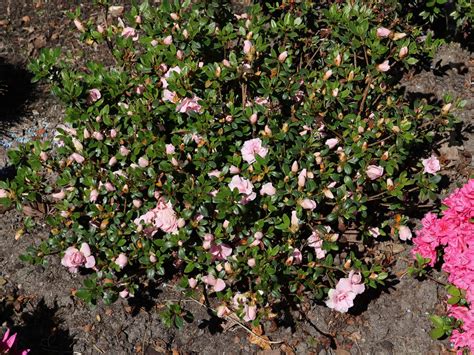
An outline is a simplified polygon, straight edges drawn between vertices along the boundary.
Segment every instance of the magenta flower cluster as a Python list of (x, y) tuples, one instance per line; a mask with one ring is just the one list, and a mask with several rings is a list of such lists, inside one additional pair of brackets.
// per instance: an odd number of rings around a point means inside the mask
[(456, 190), (441, 202), (448, 207), (441, 218), (432, 213), (428, 213), (422, 220), (423, 228), (416, 232), (416, 236), (413, 240), (415, 247), (412, 251), (413, 255), (419, 254), (423, 257), (430, 259), (430, 265), (433, 266), (437, 260), (437, 251), (443, 250), (443, 261), (442, 270), (448, 273), (448, 281), (458, 288), (466, 291), (465, 297), (470, 306), (449, 305), (448, 314), (462, 321), (461, 327), (453, 331), (451, 341), (456, 348), (469, 348), (472, 352), (474, 348), (474, 228), (473, 221), (474, 215), (474, 179), (470, 179), (468, 183), (461, 188)]

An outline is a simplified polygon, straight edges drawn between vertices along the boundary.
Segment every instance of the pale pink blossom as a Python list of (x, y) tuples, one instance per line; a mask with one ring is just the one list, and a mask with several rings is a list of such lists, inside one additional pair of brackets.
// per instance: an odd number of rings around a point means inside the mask
[(408, 47), (405, 46), (403, 47), (399, 50), (399, 58), (402, 59), (408, 55)]
[(125, 299), (128, 298), (129, 294), (128, 290), (125, 289), (123, 290), (120, 292), (119, 291), (119, 295), (120, 297)]
[(207, 285), (212, 286), (212, 290), (215, 292), (219, 292), (225, 289), (226, 286), (225, 281), (219, 278), (216, 279), (213, 275), (209, 274), (209, 275), (202, 277), (202, 281), (207, 284)]
[(110, 137), (112, 138), (116, 138), (117, 134), (117, 130), (115, 129), (111, 129), (110, 132)]
[(201, 113), (202, 111), (202, 106), (199, 104), (200, 98), (196, 96), (192, 97), (193, 98), (186, 97), (180, 101), (181, 102), (177, 105), (176, 110), (177, 112), (186, 113), (194, 112)]
[(254, 241), (249, 245), (252, 246), (257, 246), (261, 244), (262, 243), (261, 240), (263, 237), (263, 233), (261, 232), (256, 232), (254, 235)]
[(388, 37), (391, 33), (392, 31), (384, 27), (381, 27), (377, 29), (376, 33), (377, 37), (382, 38)]
[(294, 248), (292, 254), (294, 264), (301, 264), (302, 262), (302, 255), (301, 251), (297, 248)]
[(250, 52), (252, 48), (252, 42), (248, 40), (246, 40), (245, 39), (244, 44), (243, 50), (245, 54), (251, 53)]
[(116, 258), (115, 263), (115, 264), (119, 266), (120, 269), (122, 269), (128, 264), (128, 260), (127, 256), (123, 253), (120, 253), (118, 257)]
[(122, 145), (121, 147), (120, 145), (119, 152), (120, 154), (125, 157), (126, 156), (130, 153), (130, 150), (126, 148), (126, 147)]
[(149, 163), (148, 159), (144, 157), (140, 157), (138, 161), (138, 163), (139, 167), (144, 168), (146, 168), (149, 164)]
[(231, 190), (237, 189), (239, 193), (244, 195), (241, 201), (242, 204), (246, 204), (246, 203), (255, 199), (256, 195), (256, 194), (253, 190), (253, 184), (248, 180), (239, 176), (240, 175), (234, 175), (231, 180), (231, 181), (228, 185)]
[(84, 33), (85, 31), (85, 29), (81, 21), (77, 19), (74, 19), (73, 22), (75, 26), (80, 32)]
[(291, 168), (291, 172), (293, 173), (297, 173), (299, 168), (297, 160), (296, 162), (295, 160), (292, 164)]
[(233, 165), (231, 165), (229, 169), (229, 172), (234, 175), (237, 174), (238, 174), (242, 171), (239, 168)]
[(323, 241), (319, 236), (319, 234), (315, 231), (314, 230), (308, 239), (308, 246), (314, 248), (316, 255), (316, 259), (321, 259), (325, 258), (327, 252), (323, 248)]
[(370, 227), (368, 231), (370, 235), (374, 237), (375, 238), (377, 238), (380, 234), (380, 229), (377, 227)]
[(114, 186), (111, 182), (107, 182), (104, 184), (106, 191), (111, 192), (115, 191), (116, 190)]
[(92, 137), (97, 140), (100, 141), (102, 141), (104, 138), (103, 134), (99, 132), (96, 131), (92, 133)]
[(0, 189), (0, 198), (8, 198), (9, 196), (9, 195), (8, 191), (4, 189)]
[(378, 71), (383, 72), (388, 72), (386, 71), (390, 70), (390, 65), (388, 60), (386, 60), (382, 63), (377, 65), (376, 67)]
[(214, 244), (210, 247), (210, 252), (212, 256), (212, 260), (227, 260), (227, 259), (232, 253), (232, 248), (226, 244), (222, 243), (218, 245)]
[(330, 69), (326, 71), (323, 77), (323, 80), (327, 80), (331, 77), (333, 73), (332, 70), (330, 70)]
[(265, 196), (263, 195), (273, 196), (276, 192), (276, 190), (270, 181), (269, 183), (267, 183), (263, 184), (260, 190), (260, 195)]
[(267, 155), (268, 151), (268, 148), (262, 146), (262, 141), (258, 138), (254, 138), (256, 139), (247, 140), (243, 145), (241, 149), (242, 156), (245, 161), (250, 164), (251, 164), (256, 161), (255, 155), (256, 156), (257, 155), (263, 158)]
[(117, 160), (115, 156), (114, 156), (110, 158), (108, 164), (110, 167), (114, 166), (117, 162)]
[(94, 88), (94, 89), (89, 90), (89, 93), (87, 101), (90, 104), (95, 102), (99, 100), (102, 96), (101, 97), (101, 93), (98, 89)]
[(173, 37), (170, 35), (169, 35), (163, 39), (163, 44), (167, 45), (171, 45), (173, 41)]
[(441, 169), (440, 164), (440, 163), (437, 157), (433, 155), (431, 155), (431, 157), (422, 160), (422, 163), (424, 167), (423, 173), (427, 173), (436, 175), (437, 172)]
[(145, 86), (141, 84), (139, 85), (135, 88), (135, 93), (139, 95), (142, 95), (145, 91)]
[(166, 154), (174, 154), (175, 152), (175, 147), (171, 144), (166, 144), (165, 146), (165, 150)]
[(92, 268), (95, 266), (95, 258), (91, 255), (90, 246), (86, 243), (82, 243), (80, 250), (79, 250), (74, 247), (68, 247), (61, 261), (62, 266), (68, 267), (70, 272), (75, 273), (77, 272), (79, 267)]
[(256, 263), (256, 262), (255, 258), (251, 258), (247, 260), (247, 262), (248, 266), (252, 268), (255, 267)]
[(283, 63), (287, 58), (288, 57), (288, 53), (289, 52), (285, 51), (281, 53), (280, 53), (278, 57), (279, 62)]
[(121, 34), (123, 38), (132, 38), (133, 41), (137, 41), (139, 37), (135, 29), (131, 27), (124, 27)]
[(384, 172), (384, 168), (380, 166), (373, 165), (369, 165), (366, 170), (366, 173), (369, 179), (374, 180), (375, 180), (382, 176)]
[(326, 140), (325, 144), (331, 149), (333, 149), (339, 142), (340, 141), (336, 138), (333, 138)]
[(89, 201), (93, 203), (95, 203), (97, 200), (99, 196), (99, 191), (96, 189), (92, 189), (89, 196)]
[(142, 205), (142, 201), (138, 199), (134, 199), (132, 202), (133, 206), (136, 208), (140, 208)]
[(64, 199), (66, 195), (64, 190), (62, 190), (59, 192), (51, 194), (51, 197), (56, 200), (60, 200)]
[(254, 305), (248, 305), (244, 306), (244, 315), (243, 320), (247, 322), (249, 322), (255, 319), (257, 314), (257, 307)]
[(84, 162), (85, 158), (81, 155), (77, 153), (72, 153), (69, 158), (71, 161), (75, 161), (76, 163), (81, 164)]
[(399, 236), (400, 240), (406, 241), (407, 240), (411, 240), (412, 236), (412, 233), (409, 227), (405, 226), (400, 226), (399, 229)]
[(310, 210), (314, 210), (317, 206), (316, 202), (313, 200), (306, 198), (300, 202), (300, 206), (305, 209)]
[(298, 229), (299, 227), (300, 222), (297, 216), (297, 214), (296, 210), (293, 210), (291, 213), (291, 218), (290, 223), (291, 221), (291, 227), (294, 229)]
[(307, 174), (307, 170), (306, 169), (302, 169), (298, 176), (298, 186), (300, 187), (304, 187), (306, 183)]
[(342, 313), (346, 313), (354, 304), (353, 302), (355, 297), (355, 293), (348, 291), (341, 290), (335, 289), (330, 289), (328, 293), (328, 299), (325, 304), (330, 308)]
[(46, 152), (42, 151), (41, 151), (39, 156), (41, 161), (45, 162), (46, 161), (48, 160), (48, 154)]
[(194, 278), (189, 278), (188, 281), (189, 287), (194, 289), (197, 285), (197, 280)]

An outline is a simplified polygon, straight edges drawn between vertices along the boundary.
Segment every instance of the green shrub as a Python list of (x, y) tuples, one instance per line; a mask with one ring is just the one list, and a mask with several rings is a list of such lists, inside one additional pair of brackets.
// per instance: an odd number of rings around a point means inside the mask
[[(328, 5), (307, 1), (291, 6), (253, 6), (246, 15), (236, 16), (215, 1), (191, 5), (188, 0), (154, 6), (142, 3), (123, 18), (125, 29), (115, 17), (111, 24), (75, 21), (86, 43), (107, 42), (116, 62), (110, 67), (91, 61), (84, 70), (74, 69), (70, 57), (58, 61), (59, 51), (46, 51), (30, 65), (37, 79), (51, 79), (53, 91), (66, 105), (65, 127), (59, 128), (56, 141), (32, 142), (9, 153), (11, 163), (18, 167), (16, 178), (0, 186), (4, 192), (3, 203), (15, 203), (18, 208), (35, 202), (52, 205), (46, 220), (51, 227), (51, 235), (22, 258), (27, 261), (42, 263), (49, 254), (66, 252), (64, 266), (86, 264), (91, 275), (77, 295), (90, 302), (102, 297), (107, 303), (139, 291), (145, 279), (176, 279), (178, 287), (206, 285), (227, 306), (248, 320), (264, 318), (278, 302), (307, 295), (322, 301), (329, 290), (350, 270), (360, 272), (366, 286), (377, 288), (388, 277), (387, 265), (371, 251), (378, 238), (396, 238), (401, 227), (406, 233), (409, 216), (404, 215), (405, 207), (435, 197), (440, 176), (424, 174), (421, 159), (430, 155), (432, 141), (452, 122), (446, 105), (442, 111), (424, 100), (406, 101), (395, 88), (402, 72), (426, 58), (436, 46), (429, 36), (418, 44), (419, 30), (398, 25), (388, 30), (365, 4)], [(91, 250), (80, 254), (85, 242)]]

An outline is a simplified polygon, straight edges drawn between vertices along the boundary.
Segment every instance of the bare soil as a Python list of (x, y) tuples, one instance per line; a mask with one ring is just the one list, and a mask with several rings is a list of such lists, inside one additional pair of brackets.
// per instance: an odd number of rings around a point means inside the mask
[[(21, 215), (13, 209), (0, 215), (0, 324), (7, 325), (20, 333), (20, 346), (30, 348), (32, 354), (104, 353), (109, 354), (142, 353), (194, 353), (213, 354), (256, 353), (262, 351), (248, 341), (248, 333), (243, 327), (216, 319), (206, 307), (185, 297), (166, 284), (152, 285), (129, 301), (121, 300), (110, 306), (100, 304), (94, 308), (88, 307), (73, 296), (74, 290), (80, 287), (83, 276), (70, 273), (60, 265), (59, 256), (51, 256), (46, 266), (34, 266), (20, 262), (19, 257), (30, 246), (49, 236), (46, 225), (15, 240), (15, 234), (21, 225)], [(429, 313), (443, 314), (443, 286), (431, 280), (419, 281), (403, 274), (410, 260), (409, 245), (388, 242), (381, 245), (381, 251), (395, 260), (392, 270), (399, 278), (390, 281), (384, 290), (367, 294), (358, 303), (363, 305), (348, 314), (334, 313), (324, 306), (306, 303), (284, 310), (282, 318), (264, 324), (265, 334), (275, 343), (267, 354), (416, 354), (437, 354), (447, 351), (449, 344), (445, 341), (432, 341), (428, 334), (430, 329)], [(53, 0), (0, 0), (0, 76), (7, 84), (8, 95), (0, 95), (0, 179), (6, 178), (10, 171), (5, 151), (27, 139), (38, 139), (52, 133), (64, 114), (64, 109), (44, 85), (31, 85), (25, 63), (43, 47), (60, 47), (76, 54), (79, 66), (87, 57), (107, 62), (110, 58), (106, 48), (82, 46), (78, 40), (78, 34), (65, 12), (81, 5), (83, 16), (101, 16), (89, 2)], [(474, 96), (472, 82), (474, 75), (474, 56), (454, 44), (442, 48), (431, 69), (403, 79), (407, 95), (420, 95), (439, 101), (447, 93), (467, 101), (465, 107), (457, 112), (462, 121), (457, 132), (439, 151), (449, 169), (445, 172), (451, 181), (463, 182), (473, 171), (474, 141), (472, 131), (474, 112)], [(181, 300), (183, 307), (195, 316), (181, 331), (166, 328), (160, 320), (159, 314), (166, 302)], [(434, 275), (441, 280), (444, 275)]]

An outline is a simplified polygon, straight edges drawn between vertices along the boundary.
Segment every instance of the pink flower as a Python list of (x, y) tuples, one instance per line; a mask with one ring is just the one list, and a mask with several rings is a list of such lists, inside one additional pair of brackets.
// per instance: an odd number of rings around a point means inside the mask
[(249, 118), (250, 123), (253, 125), (257, 123), (258, 119), (258, 117), (256, 113), (253, 113)]
[(77, 19), (74, 19), (73, 22), (75, 26), (80, 32), (84, 33), (85, 31), (85, 29), (81, 21)]
[(189, 278), (188, 281), (189, 287), (194, 289), (197, 285), (197, 280), (193, 278)]
[(160, 229), (166, 233), (176, 233), (179, 227), (179, 222), (170, 202), (166, 203), (162, 200), (160, 200), (157, 206), (154, 210), (155, 214), (155, 219), (154, 223), (155, 227)]
[(102, 141), (104, 138), (103, 134), (99, 132), (96, 131), (92, 133), (92, 137), (97, 140), (100, 141)]
[(10, 329), (7, 328), (7, 329), (0, 342), (0, 353), (5, 354), (15, 354), (26, 355), (28, 354), (30, 350), (28, 348), (27, 350), (15, 351), (16, 346), (15, 344), (17, 333), (10, 335)]
[(195, 96), (191, 98), (187, 97), (181, 100), (179, 104), (177, 105), (176, 110), (177, 112), (186, 113), (194, 112), (201, 113), (202, 111), (202, 106), (198, 103), (201, 99), (199, 97)]
[(126, 298), (130, 295), (129, 294), (128, 290), (124, 289), (126, 290), (121, 290), (123, 291), (119, 292), (119, 295), (120, 297), (125, 299)]
[(214, 236), (212, 234), (208, 233), (206, 233), (203, 238), (204, 238), (203, 244), (203, 248), (207, 250), (211, 248), (212, 245), (214, 240)]
[(289, 52), (285, 51), (281, 53), (280, 54), (278, 57), (279, 62), (283, 63), (287, 58), (288, 57), (288, 53)]
[(441, 169), (440, 164), (440, 163), (437, 157), (433, 155), (430, 156), (432, 157), (425, 159), (423, 159), (422, 162), (424, 169), (423, 173), (427, 173), (436, 175), (436, 171), (437, 172)]
[(245, 55), (246, 54), (250, 53), (250, 52), (252, 48), (252, 42), (248, 40), (246, 40), (244, 41), (244, 45), (243, 50)]
[(249, 258), (247, 262), (248, 266), (252, 268), (255, 267), (256, 263), (256, 262), (255, 258)]
[(145, 92), (145, 86), (141, 84), (137, 86), (135, 90), (136, 94), (141, 95)]
[(114, 156), (110, 158), (108, 164), (110, 167), (114, 166), (117, 162), (117, 160), (115, 156)]
[(97, 101), (101, 98), (101, 92), (97, 89), (94, 88), (94, 89), (89, 90), (89, 95), (87, 101), (89, 104), (93, 103)]
[(292, 256), (294, 260), (294, 264), (301, 264), (302, 260), (302, 254), (300, 250), (296, 248), (294, 250), (293, 248)]
[(48, 154), (46, 152), (42, 151), (41, 151), (39, 156), (41, 161), (45, 162), (46, 161), (48, 160)]
[(311, 235), (308, 239), (308, 246), (313, 248), (315, 249), (316, 257), (317, 259), (321, 259), (325, 258), (327, 251), (322, 248), (323, 246), (323, 240), (321, 239), (316, 231), (313, 231)]
[(221, 174), (221, 171), (216, 169), (214, 170), (213, 170), (210, 172), (208, 174), (209, 177), (214, 177), (219, 178)]
[(65, 254), (62, 259), (61, 262), (62, 265), (68, 267), (70, 272), (75, 273), (78, 271), (78, 268), (83, 266), (87, 268), (93, 268), (95, 265), (95, 258), (91, 255), (90, 246), (86, 243), (82, 243), (80, 250), (78, 250), (74, 247), (70, 247), (66, 249)]
[(138, 165), (142, 168), (144, 168), (148, 166), (149, 164), (149, 160), (144, 157), (140, 157), (138, 161)]
[(227, 259), (232, 253), (232, 248), (226, 244), (222, 243), (223, 244), (215, 245), (215, 244), (211, 246), (210, 251), (210, 252), (212, 256), (212, 260), (227, 260)]
[(127, 38), (132, 38), (133, 41), (137, 41), (139, 36), (137, 34), (135, 29), (131, 27), (124, 27), (122, 31), (122, 37)]
[(219, 292), (225, 289), (226, 285), (224, 281), (222, 279), (218, 278), (216, 279), (213, 275), (209, 274), (210, 275), (205, 276), (202, 278), (203, 282), (210, 286), (212, 286), (213, 291), (215, 292)]
[(163, 44), (167, 45), (171, 45), (173, 41), (173, 37), (170, 35), (169, 35), (163, 39)]
[(122, 269), (126, 266), (128, 262), (128, 258), (127, 257), (124, 253), (120, 253), (118, 257), (116, 258), (115, 263), (115, 264), (119, 266), (120, 269)]
[(233, 165), (231, 165), (229, 169), (229, 172), (234, 175), (237, 174), (239, 174), (241, 170), (237, 167)]
[(333, 73), (332, 70), (327, 70), (324, 75), (323, 78), (323, 80), (327, 80), (331, 77)]
[(113, 184), (109, 182), (107, 182), (104, 184), (106, 191), (111, 192), (115, 191), (116, 190)]
[(140, 208), (142, 205), (142, 201), (138, 199), (134, 199), (132, 202), (133, 206), (136, 208)]
[(272, 196), (276, 193), (276, 189), (273, 186), (271, 182), (263, 184), (260, 191), (260, 195), (264, 196), (265, 195)]
[(354, 304), (353, 301), (355, 297), (355, 292), (343, 290), (335, 288), (337, 289), (330, 289), (328, 293), (328, 299), (325, 304), (330, 308), (342, 313), (346, 313)]
[(176, 93), (177, 92), (173, 92), (166, 89), (163, 90), (163, 95), (162, 97), (163, 101), (168, 102), (176, 103), (178, 101), (178, 97)]
[(381, 27), (377, 29), (376, 33), (377, 37), (382, 38), (388, 37), (391, 33), (392, 31), (386, 28), (382, 27)]
[(294, 209), (291, 213), (291, 228), (295, 229), (296, 231), (299, 227), (299, 224), (300, 222), (297, 216), (297, 211), (295, 210)]
[(372, 227), (368, 229), (369, 233), (370, 234), (375, 238), (376, 238), (380, 235), (380, 231), (378, 227)]
[[(362, 277), (360, 273), (355, 273), (355, 271), (351, 270), (347, 278), (343, 279), (339, 279), (338, 285), (341, 280), (348, 280), (348, 281), (350, 285), (350, 289), (356, 294), (362, 294), (365, 290), (365, 286), (362, 282)], [(341, 288), (344, 288), (345, 285), (341, 285)]]
[(247, 322), (249, 322), (255, 319), (257, 314), (257, 307), (254, 305), (245, 305), (244, 308), (244, 315), (243, 320)]
[(326, 140), (325, 144), (331, 149), (333, 149), (339, 142), (340, 141), (336, 138), (333, 138)]
[(409, 240), (412, 238), (412, 233), (409, 227), (405, 226), (400, 226), (399, 231), (399, 238), (404, 241)]
[(376, 67), (378, 71), (383, 72), (388, 72), (386, 71), (390, 70), (390, 65), (388, 60), (386, 60), (382, 63), (377, 65)]
[(53, 193), (51, 196), (52, 198), (56, 200), (60, 200), (64, 199), (66, 195), (64, 190), (59, 191), (61, 192)]
[(9, 197), (9, 193), (4, 189), (0, 189), (0, 198), (7, 198)]
[(89, 201), (93, 203), (95, 203), (97, 200), (99, 196), (99, 193), (97, 189), (92, 189), (94, 190), (91, 190), (89, 197)]
[(121, 147), (120, 145), (119, 152), (120, 154), (125, 157), (126, 156), (130, 153), (130, 150), (126, 148), (126, 147), (122, 145)]
[(373, 165), (369, 165), (366, 170), (367, 176), (370, 178), (368, 179), (374, 180), (382, 176), (384, 172), (384, 168), (380, 166)]
[(254, 235), (254, 241), (249, 245), (252, 246), (257, 246), (261, 244), (262, 243), (261, 240), (263, 237), (263, 233), (261, 232), (256, 232)]
[(239, 193), (244, 195), (244, 196), (240, 202), (243, 204), (245, 204), (255, 199), (256, 195), (256, 194), (253, 190), (253, 184), (248, 180), (239, 176), (240, 175), (234, 175), (231, 180), (231, 181), (228, 185), (228, 187), (232, 190), (237, 189)]
[(171, 144), (166, 144), (165, 147), (166, 154), (174, 154), (175, 152), (175, 147)]
[(301, 207), (305, 208), (303, 209), (314, 210), (317, 206), (316, 201), (306, 198), (300, 202)]
[(408, 47), (405, 46), (401, 48), (399, 52), (399, 58), (402, 59), (408, 55)]
[(304, 187), (306, 183), (307, 171), (306, 169), (302, 169), (302, 170), (298, 176), (298, 186), (300, 187)]
[(251, 164), (256, 161), (255, 156), (258, 155), (262, 158), (266, 156), (268, 152), (268, 148), (263, 147), (261, 139), (257, 138), (255, 139), (247, 140), (243, 145), (241, 149), (242, 156), (245, 161), (250, 164)]

